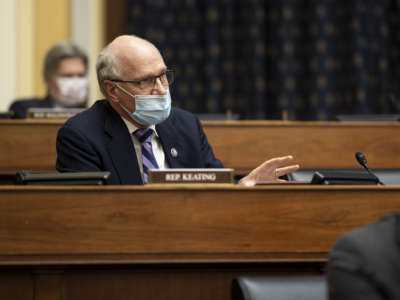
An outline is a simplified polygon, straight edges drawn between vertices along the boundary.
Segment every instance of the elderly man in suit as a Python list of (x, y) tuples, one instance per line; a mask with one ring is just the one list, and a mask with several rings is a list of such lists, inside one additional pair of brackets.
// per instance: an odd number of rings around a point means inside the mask
[[(106, 99), (98, 101), (89, 109), (68, 120), (59, 131), (57, 138), (57, 169), (62, 172), (85, 171), (110, 171), (112, 175), (112, 184), (124, 184), (139, 185), (147, 183), (147, 169), (152, 168), (219, 168), (223, 167), (220, 161), (216, 159), (204, 133), (199, 120), (192, 114), (186, 111), (171, 107), (171, 97), (169, 88), (173, 81), (173, 72), (167, 68), (158, 49), (148, 41), (138, 37), (125, 35), (116, 38), (100, 53), (97, 64), (97, 75), (100, 88)], [(298, 165), (284, 166), (293, 161), (291, 155), (268, 160), (241, 180), (241, 184), (251, 186), (260, 181), (279, 181), (278, 177), (298, 169)]]

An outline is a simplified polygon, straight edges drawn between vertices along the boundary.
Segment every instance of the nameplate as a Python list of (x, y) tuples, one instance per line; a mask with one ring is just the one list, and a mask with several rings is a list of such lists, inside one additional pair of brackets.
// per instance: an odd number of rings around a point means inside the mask
[(217, 184), (225, 183), (223, 184), (229, 184), (233, 183), (233, 169), (223, 168), (225, 169), (150, 169), (148, 172), (148, 184), (177, 183), (188, 183), (192, 184), (197, 183), (202, 184), (206, 183)]
[(40, 119), (67, 119), (77, 114), (78, 113), (83, 111), (85, 109), (79, 108), (64, 108), (60, 109), (56, 108), (29, 108), (27, 111), (27, 118)]

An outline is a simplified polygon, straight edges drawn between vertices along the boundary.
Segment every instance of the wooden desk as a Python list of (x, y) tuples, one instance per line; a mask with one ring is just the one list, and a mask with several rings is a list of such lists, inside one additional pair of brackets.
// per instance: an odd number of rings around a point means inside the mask
[(56, 137), (58, 130), (64, 122), (63, 120), (30, 120), (0, 120), (0, 172), (4, 174), (11, 173), (21, 170), (48, 171), (55, 171), (56, 153)]
[(378, 186), (264, 186), (252, 188), (233, 186), (133, 186), (100, 187), (32, 187), (0, 186), (0, 245), (0, 295), (9, 295), (9, 299), (48, 299), (45, 295), (52, 295), (53, 299), (229, 299), (229, 287), (233, 277), (245, 274), (270, 274), (281, 272), (321, 273), (328, 252), (338, 237), (359, 226), (367, 224), (388, 213), (400, 210), (400, 187)]
[(217, 157), (221, 159), (225, 166), (232, 167), (238, 174), (245, 174), (268, 158), (290, 154), (294, 156), (296, 163), (300, 164), (302, 168), (310, 169), (327, 168), (360, 168), (355, 159), (355, 152), (360, 151), (366, 155), (370, 168), (400, 168), (400, 122), (320, 122), (288, 122), (248, 121), (232, 121), (230, 122), (210, 122), (204, 123), (204, 128)]
[[(215, 121), (203, 122), (205, 131), (217, 157), (221, 159), (226, 167), (234, 168), (237, 174), (245, 174), (268, 158), (289, 154), (293, 154), (297, 162), (304, 168), (359, 168), (353, 155), (357, 151), (362, 151), (367, 156), (370, 167), (375, 168), (400, 168), (400, 124), (396, 122), (379, 123), (307, 122), (231, 121), (227, 122)], [(12, 174), (21, 169), (43, 171), (54, 171), (56, 158), (55, 148), (57, 131), (64, 121), (60, 120), (0, 120), (0, 173)]]

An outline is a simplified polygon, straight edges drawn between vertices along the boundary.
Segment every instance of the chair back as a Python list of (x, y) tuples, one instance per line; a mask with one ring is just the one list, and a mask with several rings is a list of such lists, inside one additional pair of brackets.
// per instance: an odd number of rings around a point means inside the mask
[(295, 276), (289, 276), (241, 277), (234, 279), (232, 286), (232, 300), (327, 300), (327, 290), (325, 278), (323, 275), (299, 275)]

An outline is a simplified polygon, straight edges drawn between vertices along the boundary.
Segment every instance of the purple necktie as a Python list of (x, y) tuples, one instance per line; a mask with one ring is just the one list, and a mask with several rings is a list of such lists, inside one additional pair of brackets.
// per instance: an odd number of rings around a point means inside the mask
[(152, 138), (153, 130), (149, 128), (144, 128), (146, 129), (139, 129), (137, 130), (133, 133), (137, 138), (141, 144), (142, 157), (143, 167), (143, 179), (144, 183), (148, 183), (148, 169), (150, 169), (159, 168), (159, 167), (156, 160), (152, 150), (152, 142), (151, 144)]

